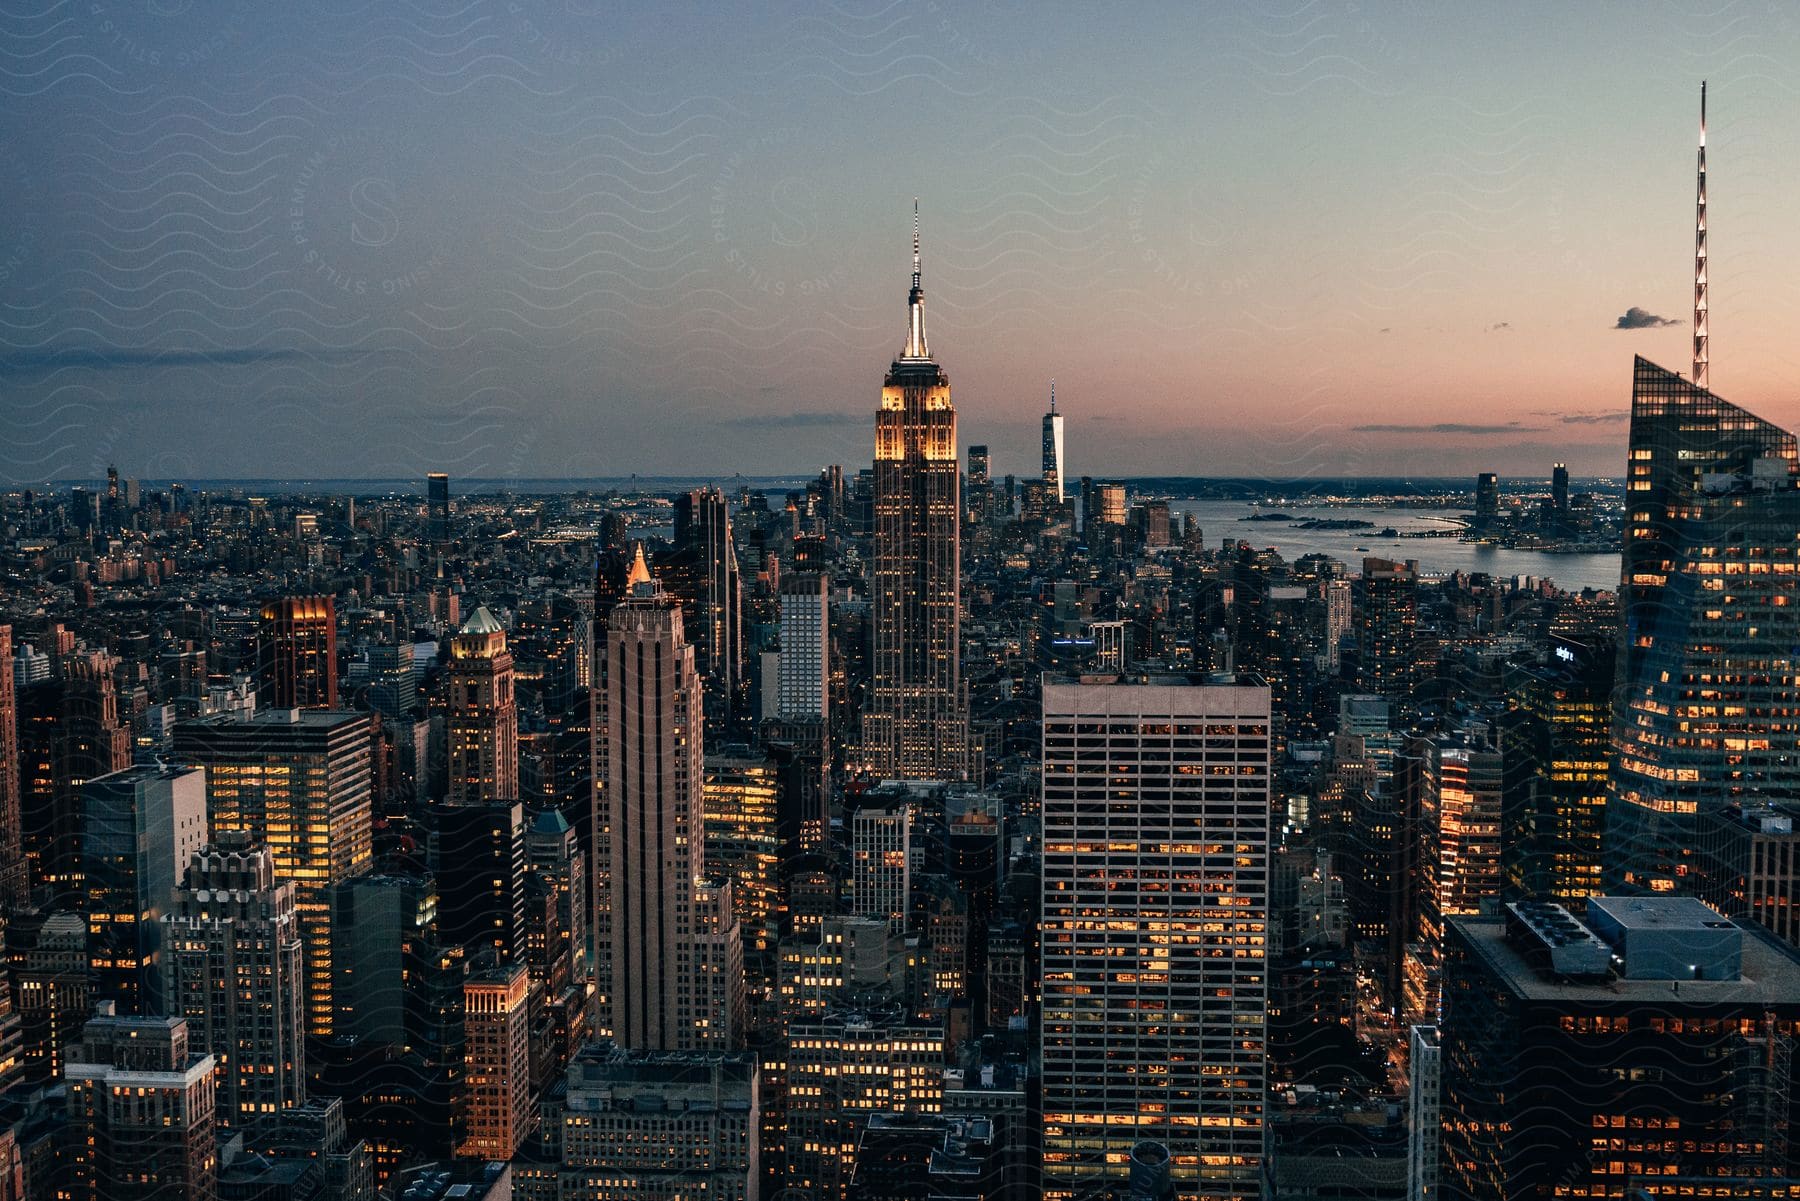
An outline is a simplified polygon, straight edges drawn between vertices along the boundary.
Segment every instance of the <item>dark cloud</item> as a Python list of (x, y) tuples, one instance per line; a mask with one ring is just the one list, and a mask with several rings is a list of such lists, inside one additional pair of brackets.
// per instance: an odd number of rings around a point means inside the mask
[(1391, 434), (1437, 434), (1490, 435), (1520, 433), (1537, 427), (1525, 427), (1516, 422), (1497, 425), (1474, 424), (1446, 422), (1427, 424), (1367, 424), (1351, 427), (1352, 432)]
[(1640, 307), (1632, 306), (1623, 315), (1618, 318), (1613, 329), (1628, 330), (1663, 327), (1677, 324), (1676, 321), (1656, 315)]
[(1579, 414), (1563, 414), (1560, 419), (1564, 424), (1581, 425), (1594, 425), (1609, 424), (1628, 421), (1630, 417), (1630, 411), (1622, 409), (1597, 413)]
[(201, 366), (260, 366), (289, 362), (350, 360), (387, 352), (381, 350), (305, 349), (286, 347), (237, 347), (191, 350), (91, 346), (83, 347), (0, 349), (0, 376), (21, 376), (69, 368), (109, 371), (126, 369)]
[(810, 411), (777, 414), (758, 414), (728, 420), (721, 423), (728, 428), (746, 429), (790, 430), (849, 426), (867, 424), (873, 426), (873, 418), (868, 414), (850, 414)]

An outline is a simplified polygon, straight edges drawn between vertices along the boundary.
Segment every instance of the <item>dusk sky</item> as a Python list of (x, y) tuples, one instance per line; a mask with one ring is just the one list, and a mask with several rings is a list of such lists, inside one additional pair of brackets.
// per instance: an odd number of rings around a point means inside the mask
[(1800, 426), (1800, 86), (1800, 8), (1784, 3), (1544, 4), (1315, 2), (1136, 6), (852, 2), (739, 8), (497, 0), (259, 5), (178, 0), (8, 0), (0, 14), (0, 327), (0, 478), (27, 483), (121, 473), (145, 478), (682, 475), (781, 474), (868, 463), (881, 376), (903, 342), (912, 202), (920, 198), (930, 347), (951, 377), (963, 443), (989, 443), (999, 472), (1035, 473), (1039, 420), (1054, 376), (1074, 475), (1546, 474), (1559, 457), (1579, 475), (1620, 473), (1633, 354), (1688, 371), (1697, 94), (1710, 80), (1711, 387), (1774, 422)]

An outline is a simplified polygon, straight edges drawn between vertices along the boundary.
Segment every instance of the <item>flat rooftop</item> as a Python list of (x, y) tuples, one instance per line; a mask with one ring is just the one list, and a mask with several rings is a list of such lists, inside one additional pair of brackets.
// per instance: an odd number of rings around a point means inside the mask
[(1713, 930), (1731, 928), (1736, 924), (1693, 896), (1594, 896), (1587, 899), (1589, 910), (1602, 912), (1626, 932), (1645, 930)]
[(1461, 933), (1473, 951), (1520, 997), (1526, 1001), (1607, 1006), (1637, 1004), (1668, 1006), (1672, 1000), (1683, 1006), (1756, 1006), (1788, 1010), (1800, 999), (1800, 954), (1757, 927), (1734, 923), (1742, 932), (1741, 976), (1734, 980), (1614, 978), (1608, 981), (1581, 982), (1544, 976), (1507, 937), (1505, 920), (1498, 917), (1451, 917), (1447, 923)]

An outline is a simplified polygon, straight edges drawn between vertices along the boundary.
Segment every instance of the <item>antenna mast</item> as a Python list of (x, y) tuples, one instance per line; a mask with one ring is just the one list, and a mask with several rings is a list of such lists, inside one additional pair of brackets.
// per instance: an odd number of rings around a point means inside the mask
[(1693, 379), (1700, 388), (1708, 388), (1708, 337), (1707, 221), (1706, 160), (1706, 84), (1703, 80), (1702, 88), (1697, 167), (1697, 197), (1694, 278)]

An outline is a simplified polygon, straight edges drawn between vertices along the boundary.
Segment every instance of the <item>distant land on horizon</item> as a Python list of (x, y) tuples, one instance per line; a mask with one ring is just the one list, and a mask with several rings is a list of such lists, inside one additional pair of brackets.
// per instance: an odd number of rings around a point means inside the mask
[[(1197, 499), (1252, 500), (1273, 496), (1435, 496), (1472, 490), (1472, 480), (1466, 476), (1425, 477), (1421, 476), (1234, 477), (1095, 475), (1094, 480), (1127, 483), (1135, 493)], [(689, 475), (513, 478), (499, 477), (451, 477), (452, 495), (537, 494), (628, 491), (655, 493), (706, 485), (760, 488), (801, 487), (817, 478), (816, 474), (753, 476), (697, 473)], [(290, 493), (423, 494), (424, 474), (417, 477), (339, 478), (138, 478), (141, 487), (156, 488), (178, 483), (191, 490)], [(1574, 477), (1571, 482), (1591, 491), (1617, 492), (1617, 481), (1610, 477)], [(42, 486), (49, 488), (105, 487), (105, 478), (59, 478)], [(1503, 477), (1499, 480), (1502, 491), (1549, 484), (1549, 477)], [(5, 490), (21, 492), (37, 485), (11, 484)]]

